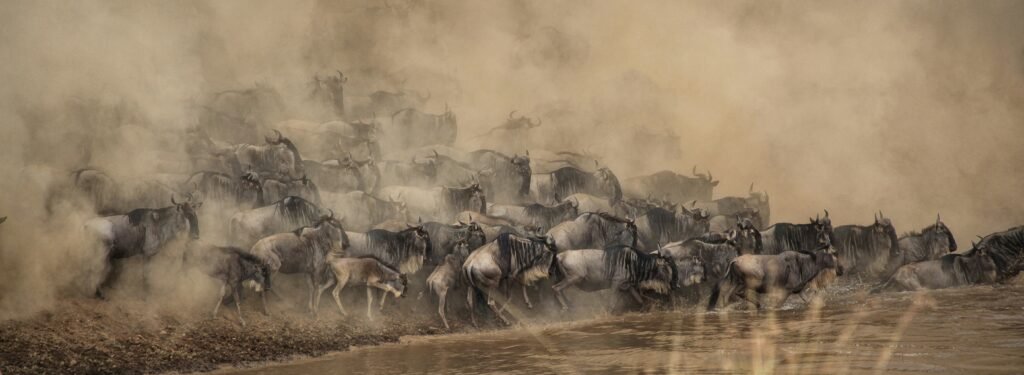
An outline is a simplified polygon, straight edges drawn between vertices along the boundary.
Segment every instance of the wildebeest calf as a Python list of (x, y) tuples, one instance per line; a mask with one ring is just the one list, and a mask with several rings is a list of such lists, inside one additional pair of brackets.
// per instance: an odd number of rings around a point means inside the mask
[(469, 251), (469, 244), (465, 241), (459, 241), (455, 246), (453, 253), (446, 255), (442, 263), (437, 266), (427, 279), (427, 284), (430, 291), (438, 297), (438, 312), (446, 329), (450, 329), (446, 316), (446, 298), (448, 291), (461, 286), (460, 272), (460, 268), (464, 260), (468, 257)]
[(198, 247), (191, 247), (186, 251), (184, 262), (187, 266), (197, 267), (201, 272), (221, 282), (217, 302), (211, 316), (215, 318), (223, 301), (230, 291), (235, 304), (240, 323), (244, 326), (245, 322), (241, 314), (240, 301), (240, 295), (243, 284), (248, 286), (258, 293), (266, 289), (269, 278), (269, 272), (260, 259), (236, 247), (200, 246)]
[(334, 284), (332, 295), (342, 315), (347, 315), (340, 298), (340, 292), (348, 285), (367, 285), (367, 317), (372, 320), (373, 287), (391, 293), (397, 298), (403, 297), (408, 282), (404, 275), (373, 257), (351, 258), (339, 257), (333, 253), (328, 256), (327, 263), (334, 275), (334, 279), (329, 281), (324, 285), (320, 287), (319, 294)]

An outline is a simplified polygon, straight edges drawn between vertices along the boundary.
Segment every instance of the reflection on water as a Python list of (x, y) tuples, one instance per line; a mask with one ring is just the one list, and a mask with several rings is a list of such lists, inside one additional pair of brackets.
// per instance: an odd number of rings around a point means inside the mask
[(366, 348), (301, 362), (239, 371), (248, 374), (375, 374), (430, 373), (474, 374), (489, 372), (516, 373), (627, 373), (650, 372), (718, 373), (755, 372), (805, 374), (878, 373), (1021, 373), (1024, 369), (1024, 286), (983, 287), (915, 293), (902, 293), (875, 295), (851, 294), (829, 297), (826, 302), (785, 310), (756, 312), (734, 311), (724, 313), (680, 312), (630, 315), (589, 322), (440, 337), (414, 338), (407, 343)]

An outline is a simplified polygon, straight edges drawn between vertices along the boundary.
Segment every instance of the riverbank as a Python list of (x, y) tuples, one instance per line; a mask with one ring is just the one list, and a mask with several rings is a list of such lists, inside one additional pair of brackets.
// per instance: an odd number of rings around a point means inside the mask
[(380, 317), (369, 323), (362, 315), (343, 320), (332, 311), (316, 321), (307, 315), (286, 312), (267, 317), (254, 312), (253, 306), (246, 306), (247, 325), (243, 327), (238, 322), (232, 306), (225, 306), (218, 319), (204, 319), (193, 315), (148, 311), (143, 302), (106, 302), (83, 298), (61, 302), (58, 306), (33, 318), (0, 322), (0, 373), (6, 375), (60, 373), (105, 373), (118, 374), (210, 371), (226, 366), (250, 366), (262, 363), (317, 356), (331, 352), (344, 351), (354, 346), (365, 346), (398, 341), (401, 336), (448, 333), (436, 327), (437, 323), (427, 319), (411, 319), (407, 316), (396, 319)]

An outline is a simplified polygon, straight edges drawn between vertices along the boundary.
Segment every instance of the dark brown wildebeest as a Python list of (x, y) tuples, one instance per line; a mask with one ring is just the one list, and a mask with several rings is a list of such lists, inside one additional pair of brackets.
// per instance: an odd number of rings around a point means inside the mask
[[(314, 224), (296, 229), (291, 232), (274, 234), (257, 241), (248, 252), (263, 262), (271, 276), (279, 272), (287, 274), (305, 274), (309, 290), (309, 301), (307, 307), (315, 316), (319, 300), (318, 287), (325, 283), (321, 280), (325, 275), (327, 254), (332, 253), (343, 254), (349, 247), (349, 240), (339, 219), (335, 219), (332, 211), (329, 216), (323, 216)], [(272, 285), (268, 278), (266, 290), (262, 293), (263, 309), (267, 313), (266, 296)]]
[(800, 294), (822, 271), (835, 269), (837, 275), (843, 275), (843, 270), (836, 258), (836, 250), (827, 244), (811, 251), (786, 251), (780, 254), (770, 255), (741, 255), (730, 262), (725, 274), (712, 290), (708, 305), (708, 310), (713, 310), (718, 307), (720, 295), (723, 304), (728, 304), (731, 298), (738, 295), (760, 308), (763, 304), (758, 300), (757, 295), (766, 294), (771, 298), (779, 297), (777, 303), (780, 307), (791, 294)]
[(390, 145), (399, 149), (405, 149), (431, 145), (452, 145), (456, 139), (458, 132), (456, 116), (446, 104), (444, 113), (437, 115), (425, 113), (413, 108), (407, 108), (394, 112), (391, 117), (392, 122), (386, 133)]
[(524, 206), (508, 205), (492, 205), (488, 210), (489, 216), (505, 219), (519, 225), (534, 225), (543, 228), (551, 228), (565, 221), (572, 220), (578, 217), (577, 202), (571, 201), (565, 201), (553, 206), (547, 206), (536, 203)]
[(679, 287), (679, 273), (674, 260), (667, 256), (647, 254), (627, 246), (614, 246), (606, 249), (587, 249), (563, 251), (557, 255), (553, 289), (563, 310), (569, 310), (568, 302), (563, 291), (567, 288), (574, 286), (587, 292), (609, 289), (620, 291), (628, 291), (638, 304), (643, 305), (644, 301), (641, 297), (640, 290), (649, 290), (659, 294), (666, 294)]
[(199, 223), (195, 210), (202, 206), (201, 202), (192, 202), (191, 195), (188, 201), (180, 203), (171, 198), (171, 206), (157, 209), (139, 208), (131, 211), (127, 214), (89, 219), (85, 224), (86, 230), (94, 235), (103, 248), (104, 266), (101, 282), (96, 288), (95, 295), (100, 298), (105, 298), (105, 289), (109, 286), (117, 272), (112, 268), (117, 266), (116, 260), (142, 255), (145, 259), (143, 268), (144, 286), (148, 289), (149, 260), (186, 230), (191, 239), (199, 239)]
[(547, 235), (551, 237), (557, 245), (559, 251), (578, 249), (601, 249), (616, 245), (626, 245), (636, 248), (638, 243), (637, 228), (633, 220), (620, 218), (606, 213), (585, 212), (579, 215), (575, 220), (564, 222), (547, 231)]
[[(675, 202), (688, 202), (693, 200), (710, 201), (714, 187), (718, 185), (719, 181), (714, 181), (711, 173), (701, 174), (696, 172), (696, 166), (694, 166), (693, 177), (687, 176), (670, 171), (660, 171), (650, 175), (628, 178), (623, 185), (626, 195), (633, 198), (642, 198), (651, 196), (662, 197)], [(717, 211), (711, 214), (718, 215)]]
[(234, 301), (240, 322), (244, 327), (246, 323), (242, 316), (240, 294), (243, 286), (247, 285), (258, 293), (263, 291), (268, 285), (270, 275), (268, 270), (260, 259), (237, 247), (205, 246), (200, 244), (196, 241), (192, 241), (184, 254), (183, 264), (197, 268), (202, 272), (220, 282), (220, 288), (212, 315), (215, 319), (223, 301), (230, 295)]
[(899, 254), (899, 245), (896, 231), (890, 219), (883, 216), (880, 211), (876, 215), (874, 223), (868, 226), (848, 225), (836, 227), (834, 231), (836, 243), (833, 243), (838, 253), (844, 270), (847, 274), (875, 278), (882, 276), (892, 258)]
[[(327, 257), (327, 263), (333, 274), (333, 279), (320, 288), (320, 293), (334, 284), (332, 295), (342, 315), (347, 315), (340, 298), (340, 293), (347, 285), (367, 285), (367, 317), (372, 320), (373, 288), (379, 289), (386, 293), (390, 292), (397, 298), (403, 297), (406, 291), (407, 281), (405, 275), (375, 258), (371, 257), (348, 258), (338, 256), (332, 253)], [(385, 299), (381, 299), (381, 308)]]
[(872, 289), (872, 293), (887, 291), (910, 291), (924, 289), (939, 289), (970, 285), (995, 283), (998, 279), (998, 269), (996, 263), (986, 248), (976, 246), (964, 254), (947, 254), (936, 260), (931, 260), (907, 264), (897, 269), (886, 281)]
[[(472, 323), (476, 327), (475, 306), (477, 301), (484, 302), (498, 318), (508, 324), (509, 320), (504, 317), (495, 302), (494, 297), (498, 294), (497, 289), (500, 285), (508, 285), (513, 282), (528, 286), (547, 277), (555, 258), (555, 242), (549, 237), (525, 238), (510, 234), (500, 234), (496, 240), (474, 250), (462, 265), (462, 273), (468, 285), (467, 297)], [(504, 298), (509, 299), (508, 292)]]
[(820, 235), (823, 234), (828, 237), (829, 244), (834, 243), (835, 237), (828, 211), (825, 209), (825, 216), (809, 219), (809, 224), (778, 223), (761, 231), (761, 236), (763, 248), (763, 254), (777, 254), (787, 251), (799, 251), (817, 247), (820, 243)]
[(584, 193), (609, 199), (609, 203), (613, 206), (619, 203), (622, 199), (622, 189), (618, 179), (609, 168), (596, 166), (597, 170), (593, 172), (589, 172), (570, 166), (561, 168), (549, 173), (535, 173), (531, 178), (530, 196), (534, 201), (549, 204), (559, 203), (559, 197), (566, 197), (579, 193)]
[(890, 259), (891, 261), (887, 268), (890, 274), (900, 267), (907, 264), (929, 260), (936, 260), (949, 253), (956, 251), (958, 247), (955, 239), (950, 229), (941, 221), (941, 217), (937, 216), (936, 223), (925, 228), (918, 232), (914, 231), (903, 235), (898, 240), (899, 247), (898, 253)]
[(658, 250), (658, 244), (680, 241), (706, 234), (709, 230), (709, 215), (707, 211), (702, 209), (688, 210), (684, 207), (678, 205), (677, 212), (672, 212), (659, 207), (653, 207), (635, 220), (640, 242), (647, 251)]

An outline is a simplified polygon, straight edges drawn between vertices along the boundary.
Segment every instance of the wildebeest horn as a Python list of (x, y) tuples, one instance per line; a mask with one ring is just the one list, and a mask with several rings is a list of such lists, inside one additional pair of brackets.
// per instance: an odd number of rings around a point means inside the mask
[(6, 221), (7, 220), (7, 216), (3, 216), (5, 217), (0, 217), (0, 223), (2, 223)]
[(594, 160), (595, 168), (598, 168), (599, 166), (599, 164), (597, 160), (596, 159)]
[(330, 214), (329, 213), (329, 218), (332, 219), (334, 219), (335, 214), (333, 210), (334, 209), (328, 209)]
[(175, 201), (174, 194), (172, 194), (171, 199), (171, 201), (173, 205), (177, 205), (177, 202)]
[(435, 157), (435, 159), (439, 158), (439, 155), (437, 151), (435, 150), (437, 149), (432, 149), (432, 151)]
[(941, 222), (941, 214), (939, 213), (937, 213), (937, 220), (936, 222), (937, 224)]
[(346, 83), (348, 78), (344, 76), (342, 72), (340, 70), (336, 70), (342, 83)]
[(825, 214), (825, 218), (829, 218), (829, 213), (827, 209), (824, 210)]
[(472, 214), (467, 215), (469, 216), (470, 223), (471, 222), (473, 222)]
[(466, 226), (467, 224), (461, 220), (457, 220), (457, 222), (461, 225)]
[(420, 217), (417, 218), (417, 223), (420, 224), (422, 224), (422, 218)]
[(692, 169), (692, 172), (691, 172), (693, 176), (697, 176), (698, 175), (696, 169), (696, 165), (694, 165)]
[(696, 207), (695, 205), (697, 201), (698, 200), (692, 200), (690, 203), (691, 207)]
[(711, 170), (706, 170), (707, 172), (707, 177), (708, 181), (712, 181), (713, 179), (712, 175), (710, 171)]
[(527, 148), (525, 151), (525, 155), (528, 156), (529, 156), (529, 151)]
[(512, 110), (509, 114), (508, 120), (509, 118), (509, 120), (513, 119), (513, 116), (516, 111), (517, 110)]
[(748, 194), (752, 194), (753, 192), (754, 183), (752, 182), (750, 185), (748, 192)]

